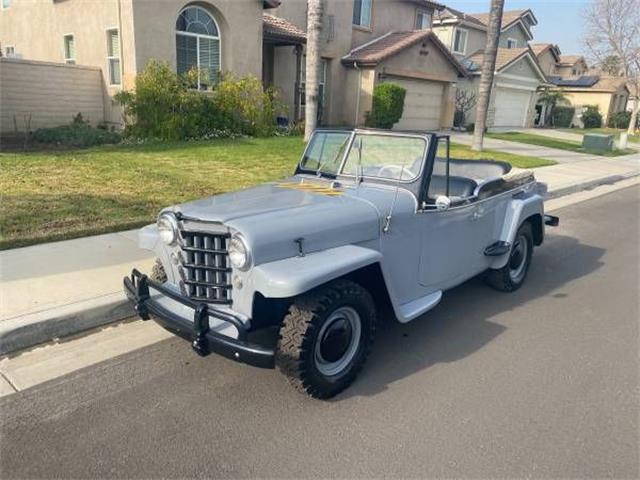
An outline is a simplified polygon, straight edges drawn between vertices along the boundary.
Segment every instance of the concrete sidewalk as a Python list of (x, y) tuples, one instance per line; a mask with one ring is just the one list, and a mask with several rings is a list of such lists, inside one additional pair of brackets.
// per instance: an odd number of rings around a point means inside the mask
[[(484, 149), (495, 150), (516, 155), (536, 157), (554, 161), (558, 163), (573, 163), (587, 161), (597, 161), (607, 157), (585, 154), (522, 143), (502, 140), (485, 137), (483, 144)], [(469, 133), (450, 133), (451, 142), (472, 146), (473, 135)]]
[[(134, 266), (149, 272), (154, 258), (137, 246), (137, 231), (123, 232), (39, 245), (0, 252), (0, 355), (129, 317), (134, 314), (122, 292), (122, 279)], [(572, 161), (535, 170), (536, 179), (548, 184), (549, 197), (553, 198), (640, 175), (640, 154), (614, 158), (597, 157), (574, 154)], [(537, 150), (547, 150), (544, 155), (553, 155), (553, 150), (530, 146)], [(495, 148), (494, 141), (487, 138), (486, 148)], [(539, 153), (520, 153), (540, 156)]]

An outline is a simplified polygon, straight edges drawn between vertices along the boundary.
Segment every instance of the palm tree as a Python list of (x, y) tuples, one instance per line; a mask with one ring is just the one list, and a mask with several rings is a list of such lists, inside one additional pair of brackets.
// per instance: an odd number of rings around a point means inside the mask
[(306, 60), (305, 101), (305, 141), (308, 141), (317, 124), (318, 114), (319, 86), (319, 76), (321, 63), (320, 50), (320, 39), (322, 31), (322, 0), (307, 0), (307, 37)]
[(560, 90), (552, 90), (548, 87), (544, 87), (539, 96), (539, 100), (542, 104), (546, 106), (545, 111), (545, 117), (543, 120), (543, 125), (547, 126), (553, 123), (553, 116), (554, 110), (557, 105), (566, 101), (566, 95)]
[(493, 82), (497, 53), (499, 36), (501, 28), (504, 5), (504, 0), (491, 0), (491, 3), (487, 34), (487, 42), (484, 52), (484, 56), (478, 93), (478, 98), (472, 150), (481, 151), (483, 147), (483, 138)]

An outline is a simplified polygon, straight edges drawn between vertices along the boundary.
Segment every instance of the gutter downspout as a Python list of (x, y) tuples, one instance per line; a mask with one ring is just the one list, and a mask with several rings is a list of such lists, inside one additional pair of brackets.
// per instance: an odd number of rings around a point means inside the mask
[(362, 70), (358, 67), (357, 62), (354, 61), (354, 67), (358, 72), (358, 84), (357, 88), (356, 107), (355, 112), (354, 127), (358, 126), (359, 115), (360, 103), (361, 90), (362, 74)]

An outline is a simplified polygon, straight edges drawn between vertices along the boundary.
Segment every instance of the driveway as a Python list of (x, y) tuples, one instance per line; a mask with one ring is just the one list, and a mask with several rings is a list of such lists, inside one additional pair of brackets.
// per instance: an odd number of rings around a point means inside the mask
[[(185, 342), (175, 337), (0, 399), (0, 478), (13, 478), (383, 478), (639, 478), (638, 341), (639, 187), (632, 187), (556, 211), (562, 221), (536, 252), (526, 286), (512, 294), (495, 292), (476, 279), (448, 292), (437, 309), (409, 324), (388, 324), (381, 329), (370, 361), (353, 387), (329, 403), (312, 400), (293, 391), (279, 372), (254, 369), (213, 356), (198, 358)], [(99, 353), (100, 344), (90, 346)]]

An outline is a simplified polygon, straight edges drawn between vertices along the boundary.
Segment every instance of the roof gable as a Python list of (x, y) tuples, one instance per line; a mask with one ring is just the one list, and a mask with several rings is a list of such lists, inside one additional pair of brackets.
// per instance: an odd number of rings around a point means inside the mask
[(379, 37), (352, 50), (342, 58), (342, 63), (348, 66), (374, 66), (386, 59), (399, 53), (412, 46), (417, 44), (422, 41), (431, 41), (435, 46), (446, 58), (458, 72), (461, 76), (467, 76), (467, 72), (464, 68), (438, 38), (430, 29), (421, 30), (398, 32), (393, 31)]
[[(542, 82), (547, 80), (537, 61), (531, 49), (527, 48), (498, 48), (496, 59), (496, 65), (495, 70), (499, 73), (503, 73), (517, 62), (524, 61), (528, 62), (532, 69)], [(479, 50), (466, 58), (462, 63), (468, 70), (474, 74), (479, 76), (484, 57), (484, 50)]]

